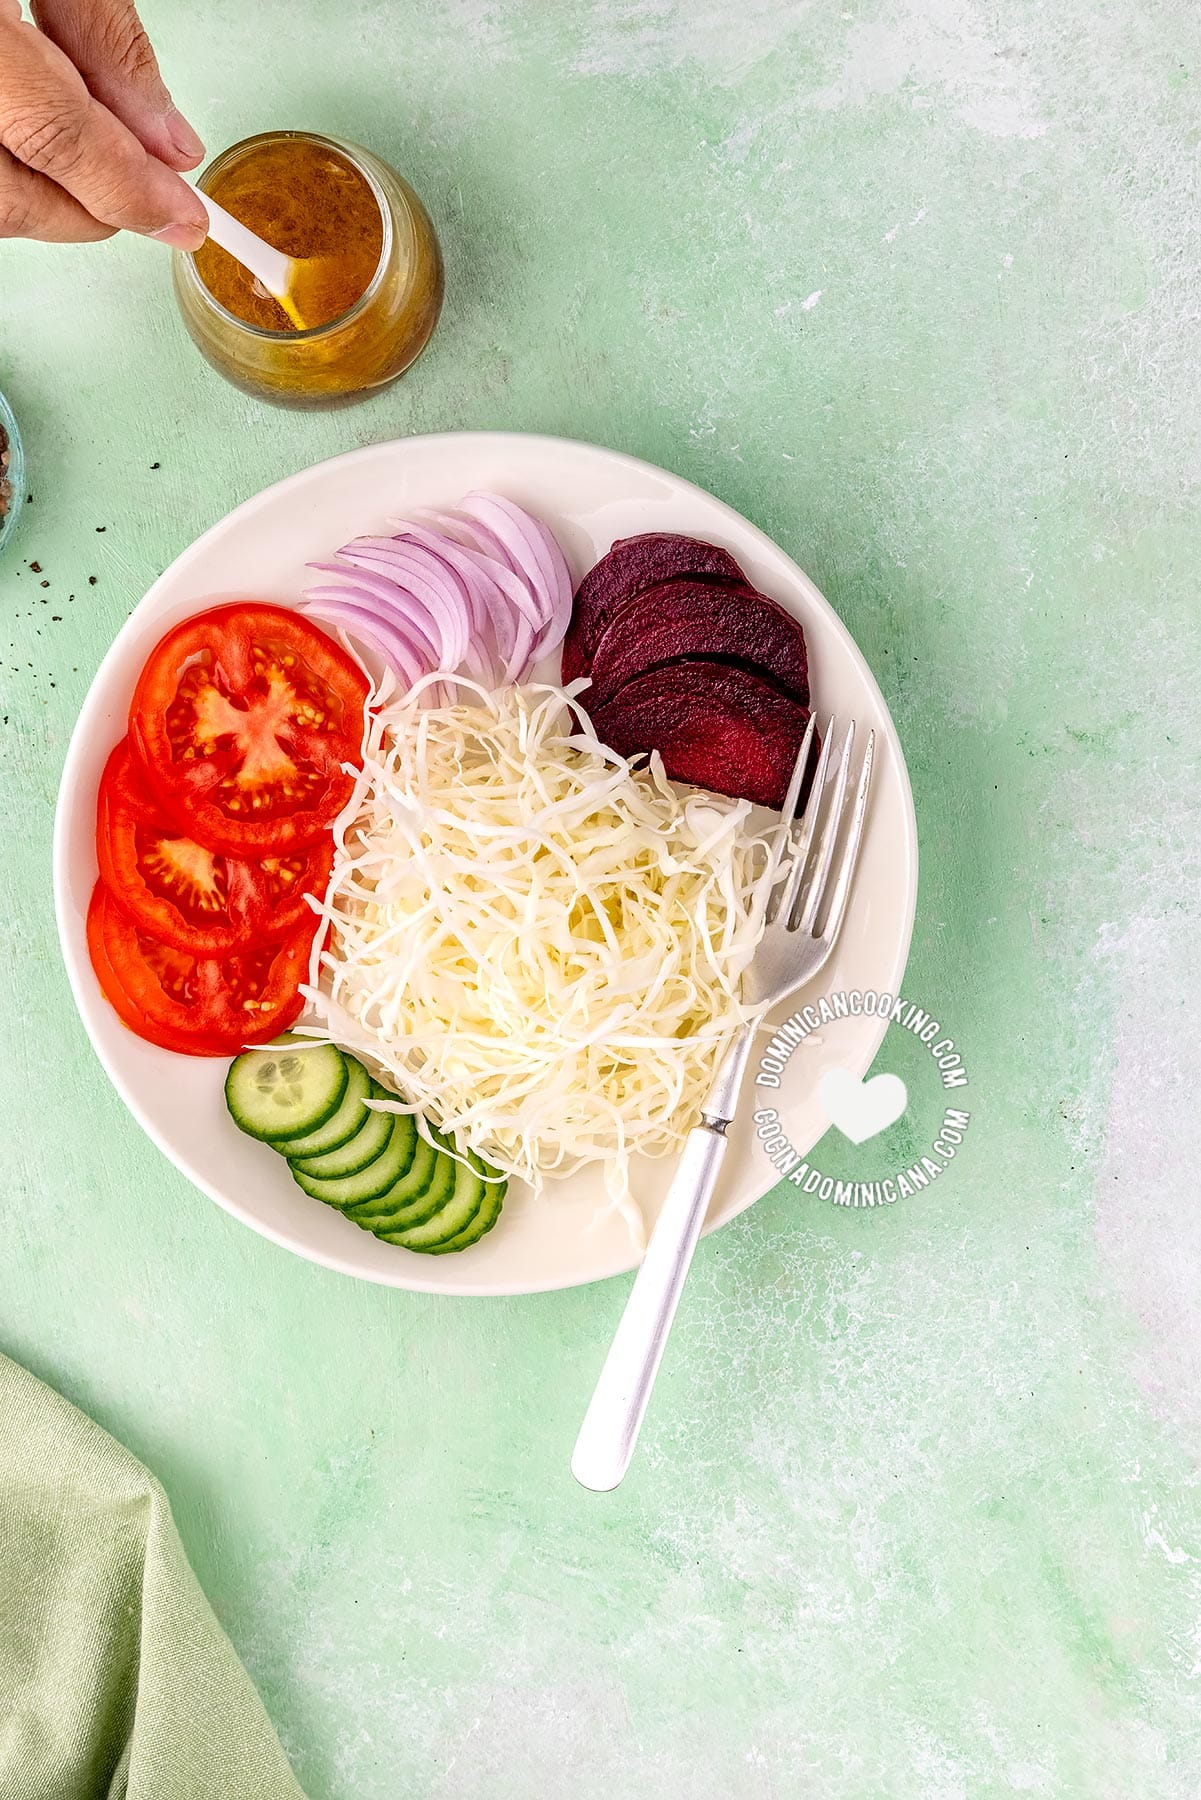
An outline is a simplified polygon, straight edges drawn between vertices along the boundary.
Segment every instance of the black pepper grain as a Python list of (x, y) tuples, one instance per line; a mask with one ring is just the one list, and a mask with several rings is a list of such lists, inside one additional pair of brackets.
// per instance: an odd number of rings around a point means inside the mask
[(97, 582), (97, 577), (94, 575), (89, 575), (88, 579), (89, 585), (95, 586)]

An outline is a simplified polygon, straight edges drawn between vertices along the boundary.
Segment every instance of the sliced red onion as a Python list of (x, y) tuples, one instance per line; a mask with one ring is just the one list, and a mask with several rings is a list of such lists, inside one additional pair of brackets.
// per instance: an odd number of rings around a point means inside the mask
[(560, 547), (545, 525), (501, 496), (477, 490), (462, 501), (462, 510), (490, 530), (503, 544), (517, 568), (532, 577), (531, 586), (548, 597), (548, 616), (571, 599), (571, 578)]
[[(537, 592), (544, 571), (550, 571), (551, 585), (540, 588), (544, 601), (542, 624), (531, 658), (531, 664), (538, 661), (561, 643), (570, 621), (573, 596), (569, 571), (557, 542), (541, 522), (522, 514), (528, 528), (528, 561), (533, 564), (537, 553), (537, 574), (526, 576)], [(514, 564), (520, 562), (526, 531), (519, 536), (515, 528), (506, 530), (506, 521), (520, 510), (492, 495), (470, 496), (463, 506), (474, 505), (474, 514), (458, 523), (462, 535), (497, 557), (502, 557)]]
[(430, 513), (404, 523), (394, 537), (359, 537), (341, 548), (335, 561), (311, 564), (313, 568), (338, 576), (344, 585), (325, 584), (308, 590), (302, 604), (372, 648), (409, 686), (426, 674), (461, 671), (488, 686), (519, 681), (562, 639), (571, 615), (571, 577), (558, 542), (544, 524), (498, 494), (476, 492), (464, 499), (461, 513)]
[(545, 595), (531, 586), (527, 576), (511, 564), (498, 540), (492, 534), (476, 529), (474, 521), (462, 519), (456, 514), (437, 515), (438, 528), (449, 542), (469, 554), (481, 571), (499, 587), (510, 603), (524, 614), (536, 630), (546, 618), (547, 606)]
[(462, 545), (483, 561), (502, 583), (517, 587), (526, 597), (526, 604), (537, 627), (541, 627), (549, 609), (549, 598), (538, 583), (532, 582), (527, 572), (517, 566), (501, 540), (476, 519), (453, 514), (444, 516), (443, 529), (453, 534)]
[[(561, 643), (570, 622), (572, 599), (570, 589), (562, 590), (555, 596), (541, 592), (539, 603), (540, 618), (538, 632), (530, 652), (526, 672)], [(486, 558), (492, 568), (508, 566), (502, 559), (511, 554), (495, 533), (477, 521), (456, 518), (452, 523), (460, 538)], [(529, 578), (513, 575), (512, 579), (521, 581), (523, 586), (530, 585)]]
[(467, 602), (472, 631), (481, 635), (487, 634), (491, 623), (490, 596), (475, 564), (465, 561), (459, 553), (459, 546), (446, 534), (415, 521), (407, 521), (389, 542), (414, 549), (437, 560), (440, 565), (451, 570), (462, 586)]
[(398, 540), (364, 538), (342, 548), (338, 556), (356, 567), (376, 571), (395, 581), (402, 592), (417, 600), (435, 623), (440, 645), (441, 666), (449, 670), (458, 666), (465, 653), (471, 630), (469, 603), (462, 587), (442, 563), (415, 547), (402, 544)]
[(472, 631), (478, 635), (485, 636), (494, 622), (492, 604), (493, 596), (476, 566), (460, 554), (459, 546), (444, 533), (415, 521), (405, 523), (392, 541), (435, 558), (444, 567), (452, 571), (461, 584), (467, 600)]
[(430, 672), (430, 668), (402, 631), (380, 615), (368, 595), (361, 604), (353, 600), (354, 589), (330, 588), (312, 588), (301, 602), (303, 610), (344, 629), (348, 637), (358, 640), (374, 650), (408, 687)]
[(421, 541), (434, 539), (438, 546), (436, 552), (455, 568), (471, 591), (479, 596), (496, 650), (502, 686), (522, 678), (527, 671), (539, 623), (538, 609), (521, 579), (506, 567), (472, 551), (447, 533), (432, 532), (419, 525), (406, 525), (402, 535)]
[(389, 577), (340, 561), (313, 563), (309, 567), (341, 576), (358, 598), (369, 596), (383, 616), (407, 631), (429, 664), (436, 667), (441, 659), (441, 635), (437, 622), (414, 596), (408, 595)]

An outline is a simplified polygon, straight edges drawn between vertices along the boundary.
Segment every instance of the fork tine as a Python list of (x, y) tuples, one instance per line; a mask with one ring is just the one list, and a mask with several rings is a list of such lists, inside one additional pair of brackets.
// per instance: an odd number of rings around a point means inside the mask
[(814, 721), (811, 715), (796, 759), (782, 808), (776, 843), (772, 854), (771, 881), (777, 876), (785, 848), (789, 842), (791, 829), (794, 823), (798, 799), (803, 782), (814, 731)]
[[(797, 837), (791, 849), (791, 866), (786, 884), (772, 915), (773, 922), (780, 919), (786, 925), (799, 891), (808, 857), (817, 816), (820, 810), (823, 791), (835, 725), (833, 714), (829, 719), (818, 762)], [(816, 722), (815, 714), (810, 720), (806, 735), (806, 746), (811, 742)]]
[(795, 819), (796, 806), (803, 781), (812, 742), (814, 722), (811, 716), (791, 775), (768, 865), (764, 872), (757, 902), (760, 916), (765, 923), (773, 921), (777, 914), (774, 890)]
[(812, 930), (829, 875), (842, 816), (849, 777), (851, 755), (856, 727), (853, 718), (849, 723), (842, 745), (840, 765), (833, 798), (825, 818), (814, 871), (795, 930)]
[(829, 943), (833, 943), (839, 931), (857, 861), (863, 830), (874, 758), (874, 731), (870, 731), (854, 803), (847, 841), (830, 905), (823, 936)]

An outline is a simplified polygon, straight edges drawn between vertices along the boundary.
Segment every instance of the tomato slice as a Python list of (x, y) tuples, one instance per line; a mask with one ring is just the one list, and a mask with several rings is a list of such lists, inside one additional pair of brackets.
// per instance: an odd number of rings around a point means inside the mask
[(315, 929), (315, 919), (304, 898), (305, 893), (323, 895), (333, 861), (333, 840), (328, 830), (311, 846), (249, 861), (209, 850), (177, 829), (148, 787), (126, 741), (111, 753), (101, 780), (97, 816), (97, 854), (102, 880), (134, 922), (154, 937), (199, 956), (215, 956), (256, 941), (277, 940), (305, 921)]
[(181, 828), (208, 849), (240, 856), (275, 854), (311, 845), (348, 801), (354, 784), (341, 765), (360, 761), (364, 704), (370, 689), (364, 673), (324, 632), (296, 613), (267, 603), (241, 602), (216, 608), (183, 622), (164, 637), (146, 661), (130, 709), (130, 739), (151, 786)]
[(161, 1047), (191, 1055), (232, 1056), (247, 1044), (268, 1042), (297, 1019), (304, 1005), (298, 988), (307, 971), (314, 931), (306, 925), (279, 942), (232, 951), (219, 958), (200, 958), (142, 932), (100, 881), (94, 889), (87, 920), (88, 950), (102, 990), (125, 1024), (140, 1036)]

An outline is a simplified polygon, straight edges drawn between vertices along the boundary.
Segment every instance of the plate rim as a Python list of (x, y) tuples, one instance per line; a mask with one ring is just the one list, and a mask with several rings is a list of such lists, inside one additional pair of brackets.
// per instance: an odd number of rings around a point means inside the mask
[[(320, 1251), (249, 1214), (175, 1154), (142, 1111), (135, 1093), (113, 1067), (90, 1027), (83, 996), (83, 971), (68, 929), (67, 848), (72, 796), (88, 751), (88, 715), (111, 664), (118, 662), (126, 639), (137, 631), (139, 619), (165, 583), (178, 577), (214, 537), (237, 519), (327, 468), (368, 460), (392, 448), (487, 441), (499, 448), (516, 443), (552, 452), (566, 450), (594, 453), (648, 475), (666, 477), (715, 506), (742, 533), (748, 533), (774, 555), (784, 559), (811, 603), (824, 613), (878, 699), (903, 792), (908, 877), (898, 960), (891, 991), (899, 991), (912, 947), (918, 887), (919, 855), (916, 815), (906, 758), (892, 714), (871, 668), (848, 627), (812, 579), (770, 535), (727, 502), (690, 479), (630, 453), (590, 442), (547, 433), (497, 430), (451, 430), (384, 439), (310, 463), (247, 496), (189, 542), (148, 587), (119, 628), (92, 675), (69, 740), (57, 786), (52, 843), (52, 881), (59, 948), (76, 1011), (92, 1049), (113, 1088), (141, 1130), (175, 1169), (225, 1212), (267, 1240), (313, 1264), (374, 1285), (455, 1298), (496, 1299), (565, 1291), (631, 1273), (640, 1261), (634, 1250), (609, 1266), (567, 1281), (555, 1278), (524, 1283), (498, 1282), (471, 1285), (423, 1279), (419, 1271), (400, 1280), (355, 1266), (335, 1254)], [(721, 1217), (705, 1221), (705, 1237), (741, 1216), (780, 1183), (771, 1178)], [(888, 1027), (876, 1021), (863, 1074), (875, 1059)]]

